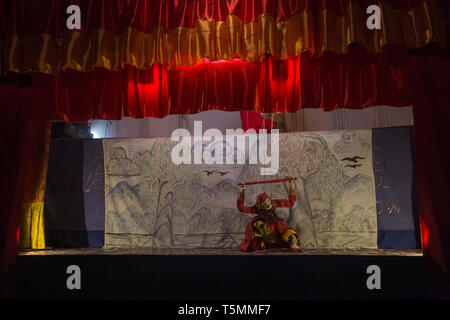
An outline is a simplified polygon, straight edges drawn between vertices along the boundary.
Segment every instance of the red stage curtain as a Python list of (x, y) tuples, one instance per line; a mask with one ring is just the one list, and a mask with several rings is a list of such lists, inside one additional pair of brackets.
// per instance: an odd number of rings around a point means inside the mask
[(415, 135), (416, 153), (418, 172), (420, 213), (422, 234), (422, 242), (427, 264), (428, 272), (434, 291), (438, 288), (442, 291), (435, 292), (441, 296), (445, 295), (450, 299), (450, 284), (449, 280), (450, 264), (450, 211), (449, 207), (450, 183), (450, 135), (449, 131), (450, 109), (450, 58), (447, 51), (447, 57), (437, 57), (426, 54), (422, 55), (413, 55), (410, 59), (411, 82), (412, 88)]
[[(205, 57), (211, 60), (231, 60), (237, 57), (246, 62), (262, 62), (267, 54), (277, 59), (289, 59), (307, 51), (313, 57), (321, 57), (325, 52), (346, 53), (352, 44), (357, 44), (372, 53), (381, 53), (386, 45), (415, 49), (436, 41), (443, 47), (447, 46), (447, 35), (446, 22), (449, 14), (444, 2), (439, 0), (231, 0), (194, 1), (190, 0), (114, 0), (0, 0), (0, 13), (2, 20), (0, 28), (3, 56), (1, 72), (16, 72), (23, 73), (38, 72), (54, 75), (66, 70), (91, 71), (96, 67), (114, 71), (123, 70), (127, 64), (146, 71), (156, 62), (169, 69), (181, 66), (193, 65)], [(366, 8), (372, 4), (380, 5), (382, 17), (382, 30), (369, 30), (366, 26)], [(72, 4), (78, 4), (81, 10), (81, 31), (69, 31), (66, 27), (66, 8)]]
[(0, 297), (8, 294), (8, 285), (13, 283), (15, 279), (11, 267), (15, 261), (17, 254), (18, 232), (21, 208), (24, 201), (31, 202), (42, 201), (45, 178), (46, 166), (43, 162), (48, 151), (49, 131), (49, 122), (33, 122), (27, 115), (24, 107), (29, 101), (30, 88), (23, 88), (18, 84), (0, 85), (0, 113), (2, 117), (2, 124), (0, 128), (0, 155), (0, 166), (3, 170), (2, 179), (0, 179), (1, 208), (0, 213)]
[(276, 122), (269, 118), (264, 118), (261, 113), (256, 112), (242, 111), (240, 113), (242, 123), (242, 127), (243, 131), (247, 131), (249, 129), (253, 129), (257, 131), (261, 129), (266, 129), (269, 134), (271, 130), (271, 129), (276, 127)]
[(19, 222), (19, 215), (21, 200), (17, 196), (16, 191), (20, 189), (18, 185), (20, 168), (17, 165), (20, 159), (20, 146), (22, 121), (20, 111), (20, 105), (23, 93), (17, 85), (0, 85), (0, 111), (2, 115), (2, 124), (0, 127), (1, 140), (0, 138), (0, 149), (1, 151), (0, 164), (4, 171), (0, 184), (1, 201), (2, 205), (0, 219), (0, 256), (1, 260), (0, 271), (0, 283), (6, 281), (8, 277), (3, 277), (3, 273), (8, 270), (15, 258), (17, 249), (16, 242), (16, 233)]
[(239, 60), (210, 62), (206, 59), (191, 67), (179, 67), (175, 70), (167, 70), (157, 63), (150, 71), (139, 71), (132, 67), (122, 71), (112, 72), (101, 69), (85, 73), (72, 71), (63, 73), (58, 77), (41, 74), (34, 75), (31, 95), (33, 103), (27, 111), (33, 119), (43, 121), (53, 120), (84, 121), (91, 119), (119, 119), (125, 115), (136, 118), (149, 117), (164, 117), (170, 114), (188, 114), (215, 109), (228, 111), (287, 112), (295, 112), (301, 108), (322, 108), (326, 110), (333, 110), (337, 108), (362, 108), (378, 105), (405, 106), (411, 105), (408, 71), (408, 53), (406, 49), (385, 48), (384, 52), (376, 55), (369, 54), (361, 48), (355, 48), (345, 55), (327, 53), (320, 59), (311, 58), (308, 54), (302, 54), (291, 60), (276, 61), (269, 57), (263, 63), (246, 63)]

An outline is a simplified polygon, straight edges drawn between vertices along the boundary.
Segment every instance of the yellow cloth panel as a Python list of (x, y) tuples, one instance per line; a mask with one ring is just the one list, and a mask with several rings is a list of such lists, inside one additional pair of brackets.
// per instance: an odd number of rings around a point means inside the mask
[(45, 249), (44, 219), (43, 214), (44, 203), (40, 202), (38, 203), (23, 203), (21, 210), (21, 220), (20, 235), (19, 248), (26, 249)]
[(366, 25), (367, 14), (357, 1), (349, 2), (342, 15), (330, 10), (316, 12), (305, 10), (285, 21), (276, 22), (272, 16), (266, 13), (260, 15), (256, 21), (244, 24), (239, 17), (232, 15), (227, 16), (224, 21), (206, 20), (197, 20), (193, 28), (179, 27), (164, 33), (163, 26), (158, 26), (148, 33), (129, 27), (125, 28), (122, 34), (117, 35), (105, 30), (95, 30), (88, 34), (68, 30), (60, 40), (45, 34), (30, 34), (22, 37), (14, 36), (4, 36), (3, 50), (2, 73), (9, 71), (21, 73), (39, 72), (58, 76), (60, 70), (92, 71), (96, 67), (104, 68), (108, 70), (120, 70), (127, 64), (142, 70), (149, 69), (153, 63), (161, 63), (169, 69), (179, 66), (192, 65), (205, 57), (215, 60), (230, 60), (236, 57), (248, 62), (261, 62), (268, 53), (276, 59), (288, 59), (308, 50), (312, 56), (319, 57), (326, 51), (338, 53), (346, 53), (350, 44), (357, 43), (373, 53), (380, 53), (386, 45), (402, 46), (411, 49), (420, 48), (431, 42), (437, 42), (443, 47), (447, 47), (447, 28), (448, 12), (439, 11), (438, 0), (426, 0), (410, 11), (393, 9), (388, 3), (381, 1), (382, 23), (382, 30), (367, 30)]

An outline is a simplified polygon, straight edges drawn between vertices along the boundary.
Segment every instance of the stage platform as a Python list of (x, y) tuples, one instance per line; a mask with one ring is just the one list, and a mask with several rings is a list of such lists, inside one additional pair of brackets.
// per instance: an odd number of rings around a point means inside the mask
[(294, 255), (298, 254), (305, 255), (364, 255), (375, 256), (379, 255), (392, 256), (423, 256), (422, 251), (418, 249), (307, 249), (301, 253), (297, 253), (287, 249), (277, 249), (273, 250), (269, 249), (251, 252), (243, 252), (234, 248), (230, 249), (214, 248), (210, 249), (206, 248), (202, 249), (196, 248), (176, 248), (178, 249), (166, 248), (149, 249), (147, 248), (83, 248), (79, 249), (56, 249), (34, 250), (21, 250), (18, 255), (28, 256), (29, 255)]
[[(356, 299), (427, 299), (422, 251), (418, 250), (390, 250), (386, 249), (342, 250), (310, 249), (301, 254), (286, 250), (267, 250), (250, 253), (241, 252), (236, 249), (143, 249), (105, 248), (103, 249), (68, 249), (25, 251), (19, 253), (17, 268), (17, 297), (28, 299), (119, 299), (204, 300), (273, 299), (277, 300)], [(69, 276), (66, 271), (69, 265), (78, 265), (81, 270), (81, 290), (69, 290), (66, 285), (66, 281)], [(365, 272), (370, 265), (378, 265), (381, 271), (381, 289), (368, 290), (366, 283), (367, 279), (370, 275)]]

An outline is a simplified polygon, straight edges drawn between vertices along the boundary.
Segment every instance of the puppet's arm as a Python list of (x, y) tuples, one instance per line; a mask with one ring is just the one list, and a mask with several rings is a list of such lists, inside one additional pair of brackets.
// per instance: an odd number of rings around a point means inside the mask
[(256, 209), (253, 207), (247, 207), (244, 205), (245, 195), (245, 185), (241, 185), (237, 202), (237, 206), (238, 210), (244, 213), (253, 214), (251, 213), (256, 213)]
[(272, 200), (275, 207), (284, 207), (289, 208), (293, 206), (295, 204), (296, 200), (296, 194), (293, 180), (290, 181), (289, 196), (289, 200), (283, 199), (278, 199)]

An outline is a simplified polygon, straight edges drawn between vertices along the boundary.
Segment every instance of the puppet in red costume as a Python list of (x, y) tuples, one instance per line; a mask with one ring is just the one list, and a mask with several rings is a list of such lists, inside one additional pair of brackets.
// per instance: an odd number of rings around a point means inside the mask
[(247, 225), (244, 239), (238, 248), (243, 251), (252, 251), (267, 248), (280, 248), (287, 247), (297, 251), (304, 251), (301, 247), (298, 235), (292, 228), (290, 228), (284, 220), (276, 216), (275, 209), (280, 207), (289, 208), (295, 204), (296, 196), (293, 180), (290, 180), (289, 200), (273, 200), (265, 193), (259, 194), (257, 198), (257, 203), (251, 207), (244, 206), (245, 192), (245, 184), (241, 185), (237, 205), (239, 211), (249, 214), (257, 214)]

